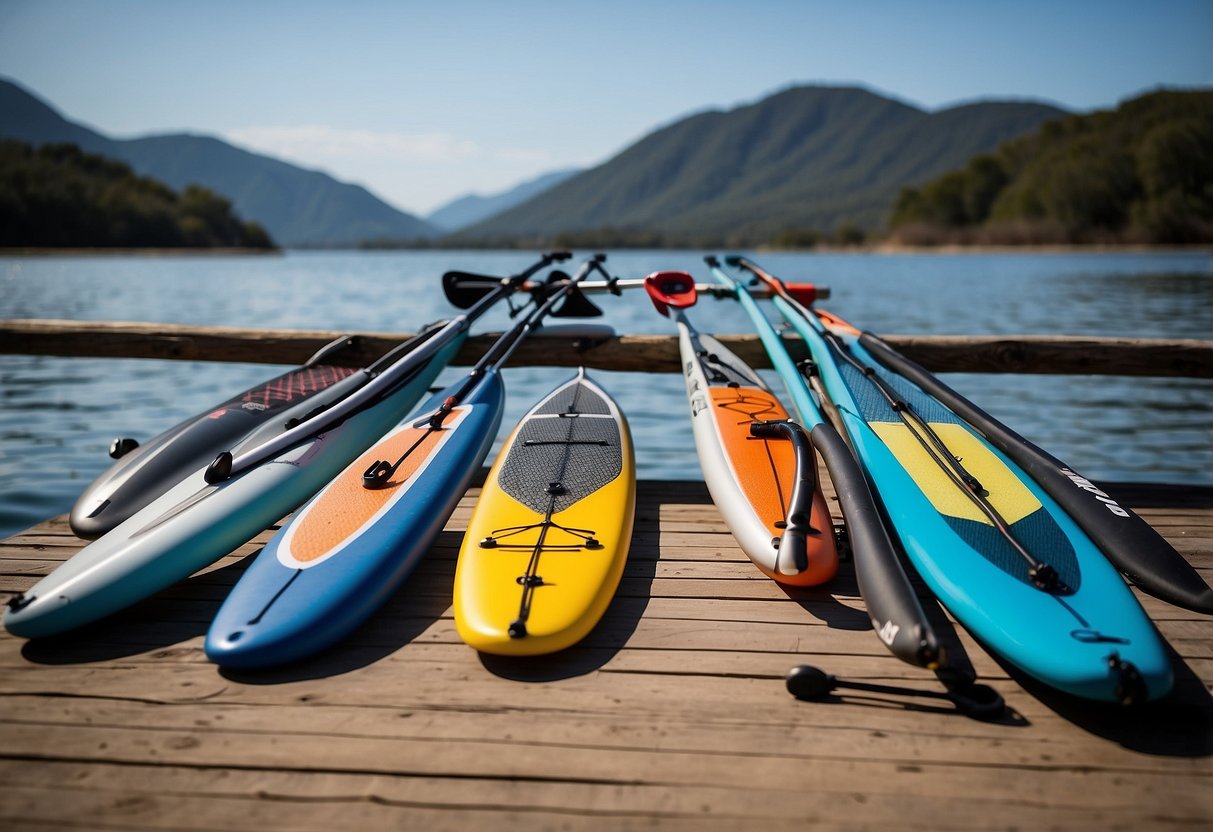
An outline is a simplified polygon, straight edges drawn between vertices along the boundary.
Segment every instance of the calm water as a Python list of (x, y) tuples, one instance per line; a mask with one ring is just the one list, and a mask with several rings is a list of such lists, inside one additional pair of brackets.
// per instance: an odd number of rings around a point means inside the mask
[[(141, 321), (366, 331), (408, 331), (452, 313), (438, 287), (439, 275), (450, 268), (506, 275), (532, 262), (531, 254), (510, 252), (291, 253), (280, 257), (218, 258), (0, 258), (0, 317)], [(1209, 338), (1213, 332), (1213, 257), (1202, 253), (1090, 255), (763, 255), (759, 261), (786, 278), (829, 284), (834, 295), (826, 305), (860, 326), (882, 334), (1053, 334)], [(0, 537), (67, 509), (87, 483), (107, 466), (109, 441), (118, 434), (143, 439), (279, 371), (281, 367), (140, 360), (106, 360), (0, 356)], [(1121, 379), (1113, 377), (1023, 377), (950, 375), (953, 386), (1090, 477), (1109, 480), (1213, 483), (1213, 382), (1182, 379)], [(679, 376), (599, 372), (598, 377), (618, 399), (634, 428), (640, 477), (699, 479)], [(612, 253), (607, 264), (613, 273), (633, 278), (661, 268), (685, 269), (707, 280), (700, 252)], [(608, 322), (621, 332), (672, 333), (639, 292), (601, 300)], [(505, 371), (510, 401), (504, 424), (510, 425), (567, 370), (520, 368)], [(735, 305), (705, 299), (693, 318), (704, 331), (747, 332), (748, 324)], [(507, 322), (503, 313), (492, 313), (475, 330), (500, 329)], [(440, 383), (462, 374), (448, 369)]]

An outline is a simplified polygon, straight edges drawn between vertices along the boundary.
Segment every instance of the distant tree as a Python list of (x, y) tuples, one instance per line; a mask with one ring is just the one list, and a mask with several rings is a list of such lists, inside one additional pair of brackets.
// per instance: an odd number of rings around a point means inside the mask
[(242, 231), (243, 245), (257, 249), (270, 249), (275, 247), (275, 244), (267, 231), (261, 224), (254, 221), (245, 221), (242, 225)]
[(988, 219), (993, 203), (1010, 178), (1002, 162), (995, 155), (983, 154), (972, 159), (966, 169), (966, 186), (964, 192), (964, 205), (966, 221), (970, 224), (980, 223)]
[(833, 235), (833, 240), (835, 244), (842, 246), (855, 246), (862, 245), (867, 239), (866, 231), (854, 223), (845, 221), (838, 226)]
[(1213, 235), (1213, 122), (1197, 119), (1186, 119), (1157, 126), (1144, 137), (1137, 149), (1136, 160), (1137, 170), (1144, 192), (1142, 201), (1133, 207), (1133, 224), (1149, 238), (1178, 243), (1204, 241)]
[(1107, 148), (1092, 136), (1071, 144), (1065, 155), (1048, 167), (1047, 175), (1037, 178), (1037, 188), (1045, 217), (1063, 226), (1076, 238), (1088, 230), (1119, 231), (1126, 223), (1130, 204), (1140, 191), (1135, 175), (1132, 157), (1116, 148)]
[(1147, 133), (1138, 146), (1136, 157), (1138, 173), (1147, 196), (1154, 196), (1174, 191), (1207, 200), (1213, 198), (1213, 122), (1204, 119), (1189, 118), (1160, 125)]
[(950, 227), (961, 227), (983, 222), (988, 218), (992, 205), (1010, 179), (1001, 161), (995, 156), (984, 154), (973, 158), (965, 169), (947, 174), (918, 188), (906, 187), (901, 190), (893, 211), (892, 226), (912, 223), (924, 223)]
[(774, 236), (769, 242), (770, 247), (785, 249), (811, 249), (819, 245), (822, 239), (821, 231), (811, 228), (791, 228), (783, 231)]

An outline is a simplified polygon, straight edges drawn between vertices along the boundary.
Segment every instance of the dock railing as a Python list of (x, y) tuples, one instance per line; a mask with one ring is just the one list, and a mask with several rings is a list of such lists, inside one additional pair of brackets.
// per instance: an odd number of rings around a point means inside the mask
[[(0, 353), (76, 357), (142, 358), (297, 365), (341, 334), (354, 336), (356, 343), (350, 359), (358, 364), (370, 363), (410, 334), (402, 333), (259, 329), (153, 323), (17, 319), (0, 321)], [(904, 355), (934, 372), (954, 372), (1145, 376), (1213, 378), (1213, 340), (1033, 335), (892, 335), (881, 336)], [(676, 336), (618, 334), (581, 353), (554, 349), (540, 340), (525, 341), (511, 359), (512, 366), (577, 366), (613, 371), (678, 372), (680, 368)], [(770, 363), (756, 336), (747, 334), (717, 335), (720, 341), (753, 367), (770, 368)], [(496, 338), (493, 332), (470, 337), (453, 363), (461, 365), (473, 364)], [(795, 336), (787, 336), (794, 359), (808, 354)]]

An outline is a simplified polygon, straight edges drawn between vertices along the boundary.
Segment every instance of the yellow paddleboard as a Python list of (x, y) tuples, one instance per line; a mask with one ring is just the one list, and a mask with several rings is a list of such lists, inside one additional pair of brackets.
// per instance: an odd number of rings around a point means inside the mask
[(526, 414), (509, 438), (490, 471), (459, 555), (454, 587), (454, 615), (460, 638), (479, 651), (506, 655), (546, 654), (574, 645), (593, 628), (607, 608), (622, 575), (632, 532), (635, 502), (634, 456), (628, 425), (614, 401), (582, 372), (557, 388)]

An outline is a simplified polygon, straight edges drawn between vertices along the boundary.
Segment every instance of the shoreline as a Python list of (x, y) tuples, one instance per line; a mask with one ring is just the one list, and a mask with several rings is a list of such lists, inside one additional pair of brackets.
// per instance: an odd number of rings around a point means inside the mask
[(268, 249), (235, 247), (200, 248), (87, 247), (53, 247), (49, 248), (29, 247), (0, 248), (0, 257), (91, 257), (114, 256), (177, 257), (239, 256), (259, 256), (282, 255), (287, 250), (283, 248)]
[[(1098, 244), (1002, 245), (967, 245), (953, 244), (937, 246), (914, 246), (890, 243), (871, 245), (865, 249), (872, 253), (905, 254), (931, 253), (948, 254), (1012, 254), (1021, 253), (1040, 254), (1057, 253), (1061, 254), (1080, 253), (1143, 253), (1154, 254), (1177, 253), (1207, 253), (1213, 255), (1213, 245), (1207, 244), (1179, 245), (1117, 244)], [(823, 247), (819, 250), (835, 252), (847, 250), (840, 247)]]
[[(1213, 244), (1176, 245), (1117, 244), (993, 245), (963, 245), (917, 246), (889, 243), (875, 243), (870, 245), (837, 246), (823, 245), (806, 248), (755, 246), (747, 250), (764, 253), (897, 255), (910, 254), (977, 255), (1054, 254), (1140, 254), (1205, 253), (1213, 256)], [(281, 256), (289, 252), (325, 252), (374, 253), (423, 251), (427, 252), (506, 251), (532, 250), (512, 247), (486, 248), (457, 246), (447, 247), (434, 246), (367, 249), (347, 246), (319, 247), (302, 246), (267, 249), (231, 247), (211, 248), (111, 248), (107, 247), (51, 248), (26, 247), (0, 248), (0, 257), (103, 257), (108, 256), (175, 257), (254, 256)], [(603, 248), (608, 251), (685, 251), (746, 250), (746, 247), (712, 246), (691, 248), (675, 247)]]

